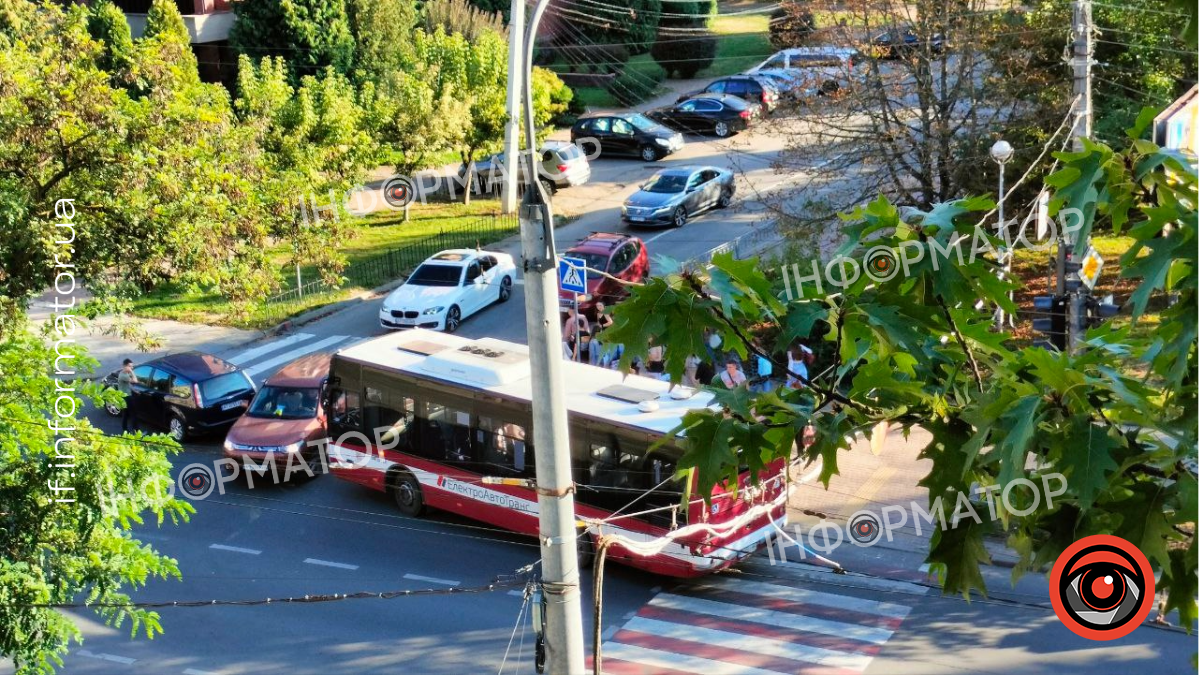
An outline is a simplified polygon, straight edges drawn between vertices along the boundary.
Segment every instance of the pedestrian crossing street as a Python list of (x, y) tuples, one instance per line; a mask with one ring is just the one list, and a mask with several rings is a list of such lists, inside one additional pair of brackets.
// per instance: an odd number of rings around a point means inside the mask
[(849, 675), (863, 673), (909, 613), (915, 600), (929, 590), (925, 586), (883, 579), (830, 574), (827, 570), (801, 565), (785, 564), (748, 570), (745, 574), (698, 579), (657, 595), (602, 644), (602, 671), (609, 675)]
[(226, 360), (240, 367), (259, 385), (287, 363), (306, 355), (321, 352), (331, 353), (352, 345), (366, 338), (342, 335), (337, 335), (321, 338), (309, 333), (294, 333), (275, 338), (222, 357)]

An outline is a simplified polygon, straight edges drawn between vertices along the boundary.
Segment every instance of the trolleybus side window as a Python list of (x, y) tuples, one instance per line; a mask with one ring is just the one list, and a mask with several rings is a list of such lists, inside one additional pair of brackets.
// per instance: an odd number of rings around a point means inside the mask
[(472, 461), (470, 437), (470, 414), (466, 411), (454, 409), (437, 403), (430, 402), (425, 404), (422, 434), (422, 454), (433, 459), (440, 459), (453, 463), (464, 463)]
[(412, 424), (415, 417), (415, 404), (414, 399), (367, 386), (365, 390), (366, 401), (365, 414), (368, 429), (375, 443), (385, 450), (394, 449), (401, 451), (411, 451), (413, 441)]
[(524, 427), (511, 422), (480, 416), (475, 434), (476, 442), (484, 462), (490, 467), (502, 467), (510, 472), (523, 473), (532, 468), (532, 452), (526, 441), (527, 435)]

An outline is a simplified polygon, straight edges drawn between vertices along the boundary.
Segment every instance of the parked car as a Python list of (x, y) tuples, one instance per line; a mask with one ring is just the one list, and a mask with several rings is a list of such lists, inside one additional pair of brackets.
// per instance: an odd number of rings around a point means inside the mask
[[(245, 411), (256, 390), (252, 379), (237, 366), (216, 356), (196, 351), (191, 351), (162, 357), (132, 368), (139, 384), (133, 385), (129, 403), (136, 419), (167, 430), (172, 439), (181, 442), (192, 436), (221, 430), (233, 424)], [(118, 372), (112, 372), (102, 382), (107, 386), (116, 388)], [(110, 415), (119, 415), (121, 411), (114, 406), (105, 406)]]
[(856, 72), (857, 65), (864, 62), (861, 52), (851, 48), (821, 47), (806, 47), (781, 50), (763, 62), (745, 72), (752, 75), (764, 70), (780, 70), (795, 71), (807, 86), (817, 90), (820, 94), (832, 94), (843, 88), (856, 84), (860, 78)]
[(686, 131), (712, 133), (723, 138), (748, 128), (760, 113), (761, 107), (736, 96), (728, 94), (703, 94), (681, 101), (673, 106), (653, 111), (648, 115), (670, 127)]
[(454, 249), (440, 252), (427, 259), (397, 288), (384, 299), (379, 314), (381, 326), (387, 329), (399, 329), (417, 327), (454, 332), (465, 318), (496, 302), (506, 302), (511, 295), (516, 269), (512, 256), (504, 253), (469, 249)]
[[(584, 260), (588, 268), (603, 271), (607, 274), (627, 282), (640, 282), (649, 274), (650, 266), (645, 244), (641, 239), (626, 234), (593, 232), (560, 255)], [(629, 294), (626, 287), (614, 279), (589, 272), (587, 276), (587, 293), (579, 297), (579, 308), (581, 313), (590, 316), (594, 315), (595, 303), (599, 301), (614, 304)], [(575, 294), (559, 289), (560, 308), (564, 310), (575, 305)]]
[(755, 75), (771, 82), (779, 92), (781, 100), (786, 99), (794, 101), (810, 98), (818, 94), (818, 89), (810, 85), (810, 84), (799, 70), (760, 70)]
[[(591, 167), (585, 154), (575, 144), (563, 142), (547, 142), (540, 150), (539, 178), (548, 192), (553, 192), (558, 189), (585, 184), (590, 179)], [(480, 191), (489, 192), (499, 191), (509, 167), (505, 153), (501, 152), (487, 157), (475, 163), (475, 181)], [(526, 159), (522, 158), (517, 167), (518, 184), (523, 187), (526, 183), (528, 172)], [(459, 168), (460, 182), (466, 173), (465, 165)]]
[[(248, 468), (268, 466), (267, 462), (275, 464), (278, 476), (285, 477), (291, 475), (315, 477), (319, 470), (321, 445), (308, 443), (326, 437), (325, 413), (321, 405), (332, 357), (328, 354), (310, 354), (288, 364), (267, 380), (251, 401), (244, 415), (238, 418), (226, 436), (223, 446), (223, 455)], [(309, 471), (305, 472), (300, 462), (308, 466)]]
[(667, 224), (677, 227), (683, 226), (691, 216), (712, 208), (725, 208), (731, 204), (735, 191), (734, 176), (730, 170), (709, 166), (688, 166), (664, 170), (657, 173), (635, 193), (628, 198), (622, 207), (622, 220), (632, 224)]
[[(871, 42), (871, 52), (879, 58), (888, 59), (898, 59), (914, 53), (920, 49), (923, 41), (912, 28), (895, 28), (876, 35)], [(935, 54), (943, 54), (945, 46), (941, 33), (935, 33), (927, 41), (930, 51)]]
[(767, 79), (749, 75), (735, 75), (715, 80), (702, 90), (680, 96), (677, 102), (681, 102), (696, 95), (707, 94), (728, 94), (762, 106), (764, 113), (771, 113), (778, 105), (779, 91)]
[(571, 129), (571, 142), (579, 146), (589, 155), (595, 148), (590, 144), (599, 144), (598, 155), (631, 155), (648, 162), (657, 160), (681, 149), (684, 144), (682, 135), (669, 129), (639, 113), (595, 113), (582, 116)]

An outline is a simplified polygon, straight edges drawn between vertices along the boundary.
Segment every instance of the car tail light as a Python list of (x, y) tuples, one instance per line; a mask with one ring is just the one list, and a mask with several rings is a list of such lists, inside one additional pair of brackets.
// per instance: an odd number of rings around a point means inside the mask
[(751, 111), (748, 109), (739, 112), (739, 116), (744, 119), (749, 119), (751, 116)]
[(193, 389), (194, 399), (196, 403), (197, 408), (203, 408), (204, 406), (203, 401), (198, 384), (193, 383)]
[(762, 95), (762, 102), (765, 106), (769, 101), (769, 94), (767, 90), (763, 90)]
[(568, 167), (566, 164), (560, 164), (556, 166), (557, 171), (561, 173), (567, 171)]

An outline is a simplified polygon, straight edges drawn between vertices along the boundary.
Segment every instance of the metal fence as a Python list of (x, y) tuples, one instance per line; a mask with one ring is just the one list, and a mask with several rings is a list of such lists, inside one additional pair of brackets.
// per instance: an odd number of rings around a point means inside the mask
[(442, 250), (453, 248), (473, 248), (490, 244), (517, 233), (519, 229), (518, 218), (514, 215), (492, 215), (475, 220), (456, 228), (443, 230), (400, 247), (351, 264), (341, 273), (345, 280), (344, 284), (329, 284), (319, 279), (285, 291), (267, 299), (266, 304), (293, 302), (309, 296), (335, 291), (345, 286), (373, 288), (408, 275), (418, 265), (432, 255)]
[(716, 247), (687, 261), (688, 264), (701, 265), (708, 265), (716, 255), (724, 253), (732, 253), (735, 259), (745, 259), (756, 255), (783, 240), (776, 224), (772, 224), (749, 232)]

